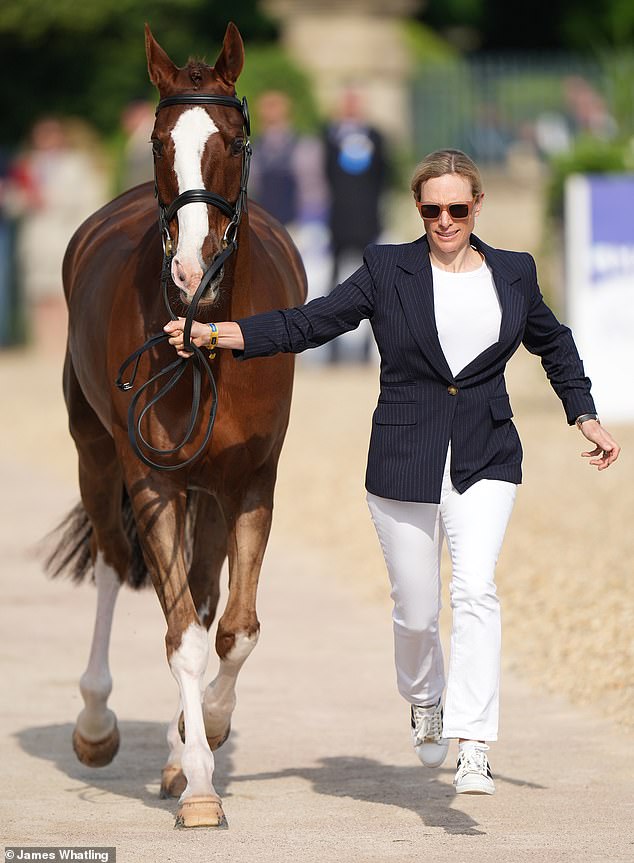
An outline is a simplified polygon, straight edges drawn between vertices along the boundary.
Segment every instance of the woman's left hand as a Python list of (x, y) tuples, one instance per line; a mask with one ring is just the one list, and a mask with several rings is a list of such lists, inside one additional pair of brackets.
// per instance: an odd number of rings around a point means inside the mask
[(581, 431), (584, 437), (596, 445), (596, 448), (592, 451), (582, 453), (582, 457), (590, 458), (590, 464), (597, 466), (599, 471), (603, 470), (611, 465), (618, 458), (621, 448), (606, 429), (597, 420), (589, 419), (581, 424)]

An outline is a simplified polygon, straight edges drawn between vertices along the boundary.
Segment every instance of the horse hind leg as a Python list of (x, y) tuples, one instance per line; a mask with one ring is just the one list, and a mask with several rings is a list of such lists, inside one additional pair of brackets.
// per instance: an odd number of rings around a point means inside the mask
[(168, 727), (167, 738), (169, 749), (169, 754), (166, 762), (162, 769), (161, 778), (160, 797), (164, 799), (172, 797), (180, 797), (186, 789), (187, 781), (183, 772), (181, 760), (184, 749), (184, 725), (181, 699), (179, 698), (176, 712)]
[(115, 715), (106, 705), (113, 685), (108, 660), (108, 654), (114, 609), (121, 582), (127, 572), (131, 558), (129, 541), (126, 537), (122, 522), (123, 485), (113, 441), (86, 400), (76, 376), (71, 360), (67, 354), (64, 372), (64, 391), (69, 414), (70, 429), (76, 444), (79, 463), (79, 482), (83, 506), (91, 527), (84, 540), (90, 547), (94, 565), (94, 576), (97, 588), (97, 610), (88, 665), (80, 681), (80, 689), (85, 705), (78, 717), (73, 735), (73, 747), (80, 761), (92, 767), (105, 766), (115, 757), (119, 746), (119, 734)]
[(118, 751), (120, 738), (115, 714), (106, 705), (112, 689), (112, 680), (109, 669), (108, 654), (113, 615), (120, 584), (118, 575), (104, 560), (103, 555), (99, 552), (95, 565), (95, 580), (97, 588), (97, 611), (88, 666), (80, 680), (80, 689), (85, 706), (78, 716), (72, 738), (74, 751), (81, 762), (91, 767), (102, 767), (110, 763)]

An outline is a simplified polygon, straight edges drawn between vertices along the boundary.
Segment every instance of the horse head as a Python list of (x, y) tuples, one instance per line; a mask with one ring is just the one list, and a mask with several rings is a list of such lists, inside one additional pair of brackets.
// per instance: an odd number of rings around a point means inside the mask
[[(176, 66), (155, 39), (146, 24), (146, 52), (150, 79), (159, 91), (160, 99), (151, 140), (154, 156), (156, 192), (159, 203), (166, 253), (171, 259), (171, 276), (185, 304), (191, 302), (205, 273), (229, 242), (237, 238), (237, 229), (246, 199), (246, 183), (250, 151), (246, 102), (239, 102), (235, 95), (235, 84), (243, 68), (244, 48), (238, 28), (231, 21), (227, 27), (221, 51), (213, 67), (191, 58), (183, 69)], [(204, 293), (204, 301), (212, 303), (217, 299), (224, 268), (213, 277)]]

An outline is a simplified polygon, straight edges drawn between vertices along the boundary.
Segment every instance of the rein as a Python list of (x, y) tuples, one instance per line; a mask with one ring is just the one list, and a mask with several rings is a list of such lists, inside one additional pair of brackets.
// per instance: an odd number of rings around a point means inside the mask
[[(127, 424), (129, 441), (137, 457), (148, 466), (157, 470), (168, 471), (179, 470), (199, 458), (210, 440), (217, 412), (217, 387), (211, 367), (201, 349), (191, 342), (191, 329), (199, 302), (207, 287), (238, 247), (237, 236), (242, 214), (246, 211), (248, 179), (251, 159), (250, 122), (246, 98), (208, 94), (180, 94), (162, 99), (158, 104), (156, 114), (162, 109), (174, 105), (220, 105), (241, 111), (246, 138), (244, 143), (240, 188), (235, 206), (220, 195), (203, 189), (187, 190), (176, 197), (168, 207), (159, 198), (155, 164), (155, 193), (159, 209), (159, 225), (163, 246), (161, 285), (165, 306), (173, 321), (177, 318), (169, 303), (168, 284), (171, 279), (172, 247), (169, 224), (181, 207), (191, 203), (203, 203), (214, 206), (230, 219), (222, 240), (222, 251), (218, 253), (205, 273), (187, 311), (183, 333), (183, 349), (192, 353), (188, 358), (180, 357), (163, 368), (142, 385), (131, 400), (128, 411)], [(141, 425), (146, 416), (181, 380), (189, 364), (192, 368), (192, 400), (189, 421), (183, 438), (176, 446), (164, 449), (155, 447), (147, 441), (142, 432)], [(172, 464), (157, 462), (143, 452), (141, 446), (159, 456), (174, 455), (189, 442), (194, 432), (198, 418), (204, 375), (208, 379), (213, 396), (211, 409), (202, 443), (186, 460)], [(133, 388), (141, 356), (169, 338), (166, 332), (151, 337), (125, 360), (119, 370), (115, 383), (120, 390), (127, 391)], [(139, 400), (148, 388), (167, 375), (171, 375), (136, 417)], [(130, 365), (134, 367), (129, 379), (124, 382), (123, 377)]]

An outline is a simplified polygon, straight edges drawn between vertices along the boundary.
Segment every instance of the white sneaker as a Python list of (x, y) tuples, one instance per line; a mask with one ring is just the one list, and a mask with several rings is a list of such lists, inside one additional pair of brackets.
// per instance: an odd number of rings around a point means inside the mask
[(421, 762), (427, 767), (440, 767), (447, 755), (449, 744), (449, 740), (442, 739), (443, 710), (440, 700), (437, 705), (430, 707), (424, 707), (417, 705), (411, 705), (411, 723), (414, 748)]
[(486, 751), (490, 748), (484, 744), (478, 743), (464, 747), (460, 752), (457, 763), (457, 771), (454, 781), (457, 793), (484, 794), (494, 794), (495, 788), (492, 773), (488, 761)]

